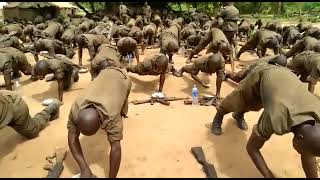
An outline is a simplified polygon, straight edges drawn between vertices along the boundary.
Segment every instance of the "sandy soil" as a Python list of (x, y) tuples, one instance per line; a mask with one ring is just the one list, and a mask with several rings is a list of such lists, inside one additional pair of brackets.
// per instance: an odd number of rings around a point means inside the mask
[[(250, 112), (245, 115), (250, 129), (246, 131), (239, 130), (230, 114), (225, 117), (223, 125), (223, 135), (218, 137), (211, 134), (209, 129), (214, 115), (216, 111), (215, 107), (189, 106), (184, 105), (182, 100), (171, 103), (169, 107), (158, 104), (153, 105), (148, 104), (140, 105), (130, 104), (128, 118), (124, 120), (124, 138), (122, 142), (122, 160), (118, 177), (206, 177), (200, 166), (190, 152), (190, 148), (194, 146), (202, 146), (209, 162), (214, 164), (219, 177), (262, 177), (251, 161), (245, 149), (246, 143), (253, 126), (257, 121), (261, 112)], [(68, 115), (71, 105), (75, 99), (86, 87), (90, 81), (90, 73), (80, 74), (80, 81), (74, 84), (71, 90), (64, 93), (64, 104), (61, 109), (59, 119), (50, 123), (48, 127), (40, 133), (39, 137), (32, 140), (26, 140), (9, 127), (0, 130), (0, 177), (46, 177), (47, 171), (41, 169), (46, 162), (45, 157), (53, 153), (55, 147), (67, 147), (67, 130), (66, 126)], [(262, 152), (271, 170), (279, 177), (304, 177), (298, 153), (292, 148), (292, 134), (281, 136), (275, 136), (263, 147)], [(100, 177), (107, 177), (109, 170), (109, 161), (108, 154), (110, 149), (106, 134), (100, 130), (96, 135), (89, 137), (81, 136), (81, 142), (85, 156), (94, 174)], [(22, 88), (17, 92), (22, 95), (29, 106), (31, 115), (33, 115), (42, 109), (41, 101), (47, 98), (58, 97), (56, 82), (47, 83), (43, 81), (32, 82), (24, 75), (20, 80)], [(201, 94), (215, 94), (215, 75), (210, 77), (211, 87), (207, 89), (200, 87), (187, 73), (180, 79), (168, 73), (163, 92), (169, 96), (187, 97), (191, 95), (192, 86), (196, 83)], [(145, 99), (158, 89), (158, 77), (152, 76), (139, 76), (135, 74), (130, 74), (133, 85), (129, 99)], [(78, 166), (68, 150), (61, 177), (70, 177), (80, 172)], [(231, 83), (223, 82), (222, 87), (222, 97), (230, 93), (235, 85)], [(179, 55), (174, 56), (175, 66), (179, 68), (185, 64), (185, 58)], [(258, 57), (254, 54), (244, 53), (241, 57), (241, 61), (250, 62)], [(142, 59), (159, 51), (159, 49), (147, 49)], [(26, 54), (33, 65), (34, 61), (31, 54)], [(200, 74), (201, 79), (209, 79), (204, 74)], [(315, 93), (319, 94), (319, 89), (317, 85)], [(86, 50), (84, 59), (89, 58)], [(76, 62), (77, 55), (72, 59)], [(4, 78), (0, 77), (1, 84)], [(226, 69), (230, 69), (229, 63)]]

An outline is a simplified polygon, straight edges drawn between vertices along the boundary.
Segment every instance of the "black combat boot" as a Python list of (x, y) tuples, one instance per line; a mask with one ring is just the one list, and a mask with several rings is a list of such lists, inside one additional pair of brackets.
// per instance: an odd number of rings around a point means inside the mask
[(247, 124), (244, 118), (244, 114), (243, 113), (235, 112), (233, 114), (232, 112), (232, 117), (237, 121), (237, 125), (240, 129), (245, 130), (249, 129), (248, 128)]
[(218, 111), (215, 116), (213, 120), (212, 126), (211, 128), (211, 132), (216, 135), (220, 135), (222, 134), (222, 130), (221, 128), (222, 122), (224, 115), (224, 114)]

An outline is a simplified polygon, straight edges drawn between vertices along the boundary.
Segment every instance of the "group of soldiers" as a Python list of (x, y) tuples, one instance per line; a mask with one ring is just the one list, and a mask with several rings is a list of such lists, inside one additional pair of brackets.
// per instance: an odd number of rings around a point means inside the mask
[[(68, 90), (75, 82), (79, 81), (79, 74), (84, 69), (82, 61), (83, 48), (87, 48), (89, 52), (91, 82), (83, 93), (76, 99), (71, 108), (68, 123), (68, 142), (71, 153), (79, 165), (82, 177), (95, 177), (83, 156), (79, 139), (80, 134), (88, 136), (94, 135), (100, 128), (106, 131), (111, 145), (109, 177), (117, 177), (121, 159), (121, 145), (123, 126), (122, 118), (126, 118), (128, 111), (128, 98), (132, 85), (128, 72), (144, 75), (160, 75), (159, 92), (162, 92), (166, 74), (170, 72), (173, 76), (181, 77), (184, 72), (191, 74), (192, 78), (206, 88), (210, 86), (200, 80), (197, 75), (200, 71), (209, 74), (216, 73), (216, 95), (219, 99), (222, 82), (229, 79), (239, 84), (232, 92), (217, 104), (217, 111), (214, 117), (211, 130), (214, 135), (222, 135), (221, 125), (224, 115), (233, 112), (232, 116), (236, 121), (239, 128), (244, 130), (248, 129), (244, 116), (245, 112), (264, 110), (247, 143), (247, 150), (253, 162), (264, 177), (274, 177), (259, 151), (272, 134), (282, 135), (293, 132), (293, 146), (300, 155), (303, 168), (307, 177), (318, 177), (315, 157), (320, 155), (319, 139), (320, 103), (319, 97), (313, 94), (315, 86), (320, 77), (320, 29), (309, 24), (301, 23), (295, 26), (283, 26), (275, 21), (264, 24), (260, 19), (254, 25), (244, 19), (240, 19), (238, 9), (230, 2), (223, 2), (220, 11), (212, 18), (200, 12), (195, 11), (188, 15), (180, 15), (151, 10), (150, 6), (145, 3), (140, 14), (130, 15), (128, 7), (121, 2), (118, 15), (99, 16), (99, 20), (92, 20), (87, 18), (71, 17), (64, 19), (38, 16), (33, 22), (8, 22), (1, 27), (0, 46), (0, 69), (4, 77), (6, 90), (0, 91), (1, 108), (0, 129), (8, 125), (27, 138), (35, 138), (45, 128), (49, 121), (56, 119), (59, 115), (59, 108), (63, 103), (63, 91)], [(33, 81), (42, 80), (50, 73), (54, 76), (47, 76), (46, 81), (57, 80), (59, 100), (55, 100), (32, 118), (29, 114), (29, 109), (23, 99), (12, 90), (12, 80), (21, 77), (21, 72)], [(255, 52), (259, 58), (256, 62), (235, 73), (234, 65), (245, 51)], [(186, 58), (186, 65), (178, 69), (174, 65), (173, 56), (180, 49), (193, 49), (188, 53), (182, 53)], [(146, 48), (156, 48), (159, 44), (160, 51), (140, 61), (139, 54), (143, 55)], [(33, 67), (25, 57), (27, 52), (32, 53), (36, 62)], [(71, 62), (78, 47), (78, 65)], [(240, 41), (247, 40), (238, 52), (238, 36)], [(265, 53), (268, 48), (273, 50), (274, 55), (269, 56)], [(227, 63), (231, 63), (231, 72), (224, 69)], [(199, 54), (204, 48), (208, 48), (204, 55)], [(308, 82), (308, 91), (304, 86), (302, 82)], [(137, 60), (136, 64), (132, 63), (133, 59)], [(39, 61), (39, 56), (44, 58)]]

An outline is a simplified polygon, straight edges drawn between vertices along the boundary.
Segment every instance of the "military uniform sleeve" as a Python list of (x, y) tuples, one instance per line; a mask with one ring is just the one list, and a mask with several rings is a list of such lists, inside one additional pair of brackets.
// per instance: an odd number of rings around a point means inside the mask
[(76, 129), (77, 128), (75, 123), (74, 122), (74, 121), (76, 117), (75, 118), (75, 113), (79, 112), (78, 111), (77, 109), (78, 109), (75, 104), (73, 104), (70, 111), (68, 120), (67, 125), (68, 130), (72, 129)]
[(111, 143), (122, 140), (123, 138), (123, 124), (122, 119), (120, 113), (119, 113), (111, 120), (106, 120), (104, 121), (108, 121), (107, 125), (105, 129), (105, 130), (107, 133), (108, 137), (108, 141)]
[(57, 69), (54, 73), (56, 79), (63, 79), (64, 75), (64, 73), (63, 68), (57, 68)]
[(319, 79), (320, 75), (319, 72), (320, 74), (319, 68), (318, 70), (317, 66), (314, 66), (311, 71), (310, 75), (310, 79), (312, 84), (316, 84)]
[(10, 74), (13, 70), (12, 65), (12, 61), (8, 60), (4, 63), (3, 70), (3, 74)]
[(263, 113), (261, 115), (257, 125), (255, 125), (254, 129), (258, 135), (266, 139), (266, 140), (270, 139), (271, 135), (274, 134), (274, 133), (271, 122), (266, 117), (266, 113), (264, 110)]

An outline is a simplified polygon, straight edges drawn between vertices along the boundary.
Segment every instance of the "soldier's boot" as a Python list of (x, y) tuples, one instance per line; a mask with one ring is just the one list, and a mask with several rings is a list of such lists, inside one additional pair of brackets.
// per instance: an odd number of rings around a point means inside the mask
[(244, 114), (242, 113), (234, 112), (233, 114), (232, 112), (232, 116), (237, 122), (237, 126), (241, 129), (243, 130), (247, 130), (248, 128), (247, 124), (244, 118)]
[(221, 128), (222, 122), (224, 115), (224, 114), (218, 111), (217, 112), (213, 120), (213, 122), (211, 128), (211, 132), (216, 135), (220, 135), (222, 134), (222, 130)]

